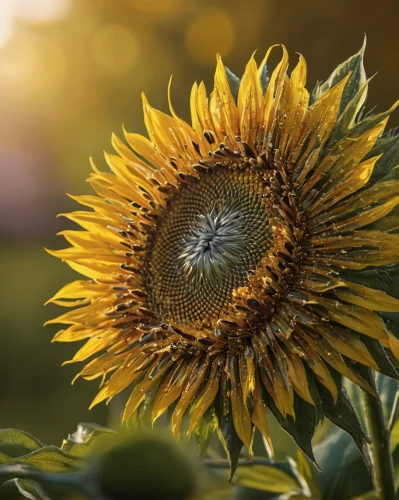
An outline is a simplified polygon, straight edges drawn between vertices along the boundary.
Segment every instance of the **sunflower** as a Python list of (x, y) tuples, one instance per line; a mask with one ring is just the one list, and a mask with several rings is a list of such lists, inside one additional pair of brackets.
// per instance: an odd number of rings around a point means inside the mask
[(396, 105), (384, 113), (363, 115), (368, 85), (363, 66), (363, 49), (337, 68), (325, 83), (319, 84), (311, 94), (306, 88), (306, 64), (302, 55), (294, 69), (288, 74), (288, 54), (282, 45), (282, 58), (270, 74), (267, 65), (272, 46), (259, 67), (252, 56), (240, 81), (218, 58), (213, 91), (208, 99), (204, 83), (193, 85), (190, 101), (191, 126), (176, 115), (169, 96), (170, 115), (155, 110), (143, 96), (144, 118), (149, 137), (123, 131), (128, 146), (114, 135), (111, 140), (117, 155), (104, 154), (110, 171), (99, 171), (93, 163), (89, 182), (97, 195), (71, 197), (90, 209), (65, 215), (85, 230), (61, 232), (72, 247), (51, 252), (88, 279), (75, 281), (61, 289), (49, 302), (75, 308), (50, 322), (68, 325), (53, 338), (58, 342), (86, 341), (70, 362), (86, 362), (78, 376), (88, 380), (101, 378), (101, 386), (92, 406), (131, 388), (122, 418), (126, 422), (146, 422), (152, 425), (167, 409), (175, 436), (196, 434), (204, 439), (217, 429), (234, 467), (244, 444), (250, 451), (256, 427), (272, 447), (266, 412), (268, 408), (302, 449), (314, 461), (311, 440), (318, 423), (324, 416), (350, 433), (366, 458), (366, 437), (343, 386), (344, 377), (374, 395), (370, 369), (398, 379), (399, 337), (399, 300), (394, 297), (399, 265), (399, 185), (396, 164), (399, 142), (394, 135), (383, 135), (387, 120)]

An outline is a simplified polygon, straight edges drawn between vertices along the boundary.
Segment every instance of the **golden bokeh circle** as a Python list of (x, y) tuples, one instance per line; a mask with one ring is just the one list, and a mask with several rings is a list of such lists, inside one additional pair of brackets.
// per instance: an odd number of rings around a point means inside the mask
[(182, 8), (182, 4), (184, 4), (184, 0), (130, 0), (131, 5), (136, 9), (146, 13), (167, 15), (165, 16), (173, 15), (178, 10)]
[(186, 30), (185, 35), (185, 43), (188, 50), (194, 59), (201, 64), (206, 65), (214, 65), (215, 54), (220, 53), (223, 57), (230, 52), (234, 45), (235, 31), (233, 22), (228, 12), (221, 8), (210, 8), (205, 10), (191, 21)]
[(100, 68), (109, 73), (125, 73), (132, 67), (137, 60), (139, 55), (139, 45), (133, 33), (126, 26), (115, 24), (108, 24), (103, 26), (95, 33), (91, 44), (91, 48), (94, 59)]

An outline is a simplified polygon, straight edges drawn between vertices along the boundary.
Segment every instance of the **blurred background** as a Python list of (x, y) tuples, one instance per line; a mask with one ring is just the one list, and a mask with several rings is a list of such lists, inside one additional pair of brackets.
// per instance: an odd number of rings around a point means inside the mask
[[(96, 382), (78, 381), (72, 388), (70, 382), (80, 367), (73, 365), (61, 366), (62, 361), (70, 359), (77, 349), (76, 345), (49, 343), (58, 327), (43, 327), (44, 322), (62, 312), (60, 308), (43, 305), (62, 285), (78, 277), (66, 265), (46, 254), (43, 247), (62, 248), (65, 243), (55, 234), (69, 225), (65, 219), (56, 219), (57, 214), (77, 209), (65, 193), (84, 194), (89, 190), (85, 181), (90, 171), (88, 157), (92, 154), (99, 167), (103, 164), (102, 149), (110, 150), (110, 136), (113, 131), (120, 135), (122, 122), (129, 131), (144, 132), (140, 95), (144, 89), (152, 105), (167, 111), (166, 89), (170, 75), (174, 75), (172, 90), (175, 107), (183, 118), (189, 118), (189, 92), (194, 81), (202, 79), (211, 90), (216, 53), (220, 51), (226, 64), (237, 74), (241, 74), (252, 52), (257, 48), (259, 62), (268, 47), (276, 43), (286, 43), (294, 65), (297, 51), (303, 53), (308, 63), (308, 87), (312, 89), (317, 80), (325, 80), (335, 66), (359, 50), (367, 33), (366, 67), (368, 75), (378, 73), (371, 86), (368, 107), (384, 111), (399, 97), (398, 42), (399, 1), (336, 0), (332, 2), (316, 0), (0, 0), (0, 268), (1, 290), (0, 311), (1, 337), (0, 360), (0, 428), (17, 427), (32, 433), (46, 443), (57, 444), (83, 420), (107, 424), (107, 407), (101, 406), (88, 412), (87, 408), (97, 390)], [(277, 447), (290, 446), (281, 434)], [(399, 112), (390, 121), (391, 126), (399, 125)]]

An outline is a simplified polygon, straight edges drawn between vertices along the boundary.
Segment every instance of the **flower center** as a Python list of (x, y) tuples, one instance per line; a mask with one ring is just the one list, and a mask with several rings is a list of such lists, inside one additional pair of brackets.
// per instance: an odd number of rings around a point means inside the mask
[(254, 168), (216, 166), (209, 171), (183, 184), (179, 190), (169, 201), (153, 233), (148, 238), (145, 270), (146, 290), (151, 310), (163, 321), (178, 325), (190, 325), (197, 329), (212, 327), (231, 300), (232, 293), (235, 288), (245, 285), (270, 246), (271, 240), (271, 231), (263, 178)]
[(239, 207), (235, 212), (229, 203), (220, 207), (212, 209), (210, 213), (199, 214), (193, 224), (190, 233), (183, 236), (183, 251), (179, 257), (183, 271), (197, 280), (207, 280), (212, 284), (216, 286), (221, 283), (222, 277), (230, 272), (231, 268), (240, 264), (240, 256), (245, 250), (245, 230), (243, 226), (243, 219), (240, 215)]

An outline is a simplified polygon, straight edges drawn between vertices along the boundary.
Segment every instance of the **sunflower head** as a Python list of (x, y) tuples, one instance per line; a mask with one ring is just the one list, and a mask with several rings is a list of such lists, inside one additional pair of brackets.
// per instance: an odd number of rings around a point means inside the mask
[(303, 56), (289, 73), (287, 49), (281, 47), (282, 59), (270, 74), (267, 65), (271, 47), (259, 67), (251, 57), (241, 81), (225, 68), (218, 57), (213, 91), (208, 99), (204, 84), (194, 84), (190, 98), (191, 126), (177, 116), (170, 102), (170, 116), (152, 108), (144, 97), (144, 117), (149, 137), (124, 132), (128, 146), (114, 135), (111, 141), (117, 154), (104, 156), (111, 171), (101, 172), (94, 166), (89, 181), (97, 195), (72, 197), (90, 209), (66, 215), (85, 230), (62, 232), (71, 247), (52, 252), (88, 279), (72, 282), (57, 293), (50, 302), (74, 308), (51, 322), (67, 324), (53, 339), (62, 342), (86, 340), (72, 361), (86, 363), (78, 375), (86, 379), (102, 378), (101, 389), (92, 404), (110, 400), (127, 387), (131, 388), (122, 419), (152, 424), (169, 408), (174, 435), (209, 432), (217, 428), (234, 467), (243, 444), (251, 450), (255, 427), (259, 429), (272, 448), (266, 413), (267, 408), (313, 461), (311, 438), (323, 415), (350, 433), (366, 459), (366, 437), (343, 387), (344, 376), (371, 394), (370, 368), (396, 379), (399, 354), (399, 301), (395, 281), (399, 275), (399, 186), (395, 161), (399, 148), (397, 137), (383, 135), (390, 111), (362, 116), (368, 85), (363, 67), (363, 49), (337, 68), (325, 83), (319, 84), (311, 94), (306, 88), (306, 65)]

